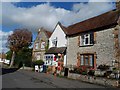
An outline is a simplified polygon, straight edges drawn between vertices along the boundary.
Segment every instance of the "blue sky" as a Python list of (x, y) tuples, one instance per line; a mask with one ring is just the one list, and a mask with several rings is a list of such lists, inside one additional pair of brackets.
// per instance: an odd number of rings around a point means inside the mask
[[(15, 29), (22, 28), (26, 28), (33, 32), (33, 41), (36, 37), (36, 36), (38, 29), (39, 28), (43, 27), (49, 31), (52, 31), (55, 26), (59, 20), (60, 22), (66, 27), (70, 25), (87, 19), (93, 17), (97, 16), (101, 14), (109, 11), (115, 9), (115, 3), (109, 2), (48, 2), (50, 3), (42, 2), (12, 2), (14, 3), (9, 2), (6, 2), (2, 3), (2, 23), (0, 26), (1, 27), (2, 27), (0, 32), (1, 32), (0, 37), (3, 36), (5, 37), (3, 41), (3, 39), (0, 39), (3, 45), (1, 46), (4, 47), (0, 50), (3, 51), (8, 51), (8, 50), (5, 46), (6, 40), (8, 35), (10, 35)], [(89, 0), (92, 1), (94, 0)]]

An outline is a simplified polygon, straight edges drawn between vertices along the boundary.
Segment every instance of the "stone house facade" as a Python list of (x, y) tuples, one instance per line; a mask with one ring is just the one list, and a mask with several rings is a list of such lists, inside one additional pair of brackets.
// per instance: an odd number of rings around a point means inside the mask
[(34, 42), (32, 55), (32, 59), (33, 61), (36, 60), (44, 60), (44, 55), (47, 50), (49, 46), (49, 37), (50, 37), (52, 33), (48, 31), (43, 28), (42, 28), (38, 30), (38, 34)]
[(66, 31), (67, 39), (67, 66), (70, 67), (71, 65), (80, 66), (86, 66), (91, 67), (95, 69), (100, 65), (103, 64), (111, 66), (115, 65), (114, 66), (118, 67), (118, 65), (120, 66), (118, 63), (113, 63), (113, 61), (115, 61), (120, 62), (120, 57), (119, 59), (120, 53), (120, 25), (118, 24), (119, 18), (118, 20), (120, 11), (118, 10), (114, 10), (95, 17), (89, 19), (75, 24), (68, 27)]

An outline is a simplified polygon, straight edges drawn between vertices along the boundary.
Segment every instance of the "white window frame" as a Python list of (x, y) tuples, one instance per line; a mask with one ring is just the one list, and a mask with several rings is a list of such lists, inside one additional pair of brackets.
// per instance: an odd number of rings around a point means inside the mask
[[(92, 33), (87, 33), (89, 34), (84, 34), (80, 35), (80, 46), (94, 45), (93, 44), (93, 42), (91, 45), (91, 39), (90, 34)], [(88, 38), (88, 43), (86, 43), (86, 39)]]
[(43, 40), (41, 43), (41, 49), (43, 49), (44, 51), (45, 47), (45, 42)]
[(39, 47), (39, 43), (35, 43), (35, 49), (38, 49)]
[(46, 65), (53, 66), (54, 60), (54, 54), (46, 54), (44, 57), (46, 62), (45, 63)]
[(57, 37), (52, 40), (52, 45), (53, 47), (57, 47), (57, 41), (58, 43), (57, 38)]

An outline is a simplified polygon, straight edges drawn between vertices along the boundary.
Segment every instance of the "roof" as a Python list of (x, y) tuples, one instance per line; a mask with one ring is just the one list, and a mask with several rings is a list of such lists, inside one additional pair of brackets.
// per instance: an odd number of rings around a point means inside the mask
[(45, 30), (44, 30), (48, 37), (49, 39), (52, 34), (52, 32)]
[(52, 47), (44, 54), (58, 54), (58, 53), (62, 54), (66, 52), (66, 47)]
[(68, 33), (65, 31), (67, 31), (67, 27), (63, 26), (59, 21), (58, 23), (64, 32), (64, 33)]
[[(62, 30), (66, 35), (67, 31), (66, 33), (67, 30), (67, 27), (63, 26), (59, 21), (54, 28), (53, 31), (53, 33), (58, 25), (59, 25)], [(51, 35), (52, 35), (52, 34), (51, 33)], [(49, 36), (49, 38), (50, 38), (50, 37)]]
[(49, 39), (50, 37), (52, 34), (53, 33), (47, 30), (42, 27), (38, 32), (39, 33), (42, 31), (46, 33), (44, 34), (46, 34)]
[(101, 29), (104, 30), (102, 29), (106, 27), (108, 28), (109, 27), (117, 24), (117, 21), (119, 17), (118, 13), (119, 15), (118, 11), (110, 11), (108, 12), (103, 14), (92, 18), (86, 20), (72, 25), (70, 27), (69, 25), (66, 31), (66, 35), (69, 35), (67, 36), (77, 34), (83, 32), (87, 32), (91, 30), (95, 30), (103, 28)]

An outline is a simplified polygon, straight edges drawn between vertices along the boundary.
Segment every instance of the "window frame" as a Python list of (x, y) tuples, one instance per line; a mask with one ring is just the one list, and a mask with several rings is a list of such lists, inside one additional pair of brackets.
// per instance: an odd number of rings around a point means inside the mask
[(37, 43), (39, 42), (35, 43), (35, 48), (36, 50), (39, 49), (39, 43)]
[(58, 43), (57, 37), (52, 40), (52, 45), (53, 47), (57, 47), (57, 43)]
[(45, 50), (45, 47), (46, 43), (47, 42), (43, 41), (41, 43), (41, 49)]
[[(91, 33), (85, 33), (80, 35), (80, 46), (89, 46), (94, 45), (94, 33), (93, 32)], [(88, 42), (87, 40), (88, 38)]]
[[(80, 66), (84, 66), (93, 67), (94, 69), (94, 54), (80, 54)], [(86, 63), (85, 57), (87, 56), (88, 58), (88, 62)], [(92, 65), (91, 62), (91, 58), (90, 58), (92, 55)], [(81, 57), (82, 57), (82, 58), (81, 59)], [(81, 64), (81, 62), (82, 62), (82, 63)]]

